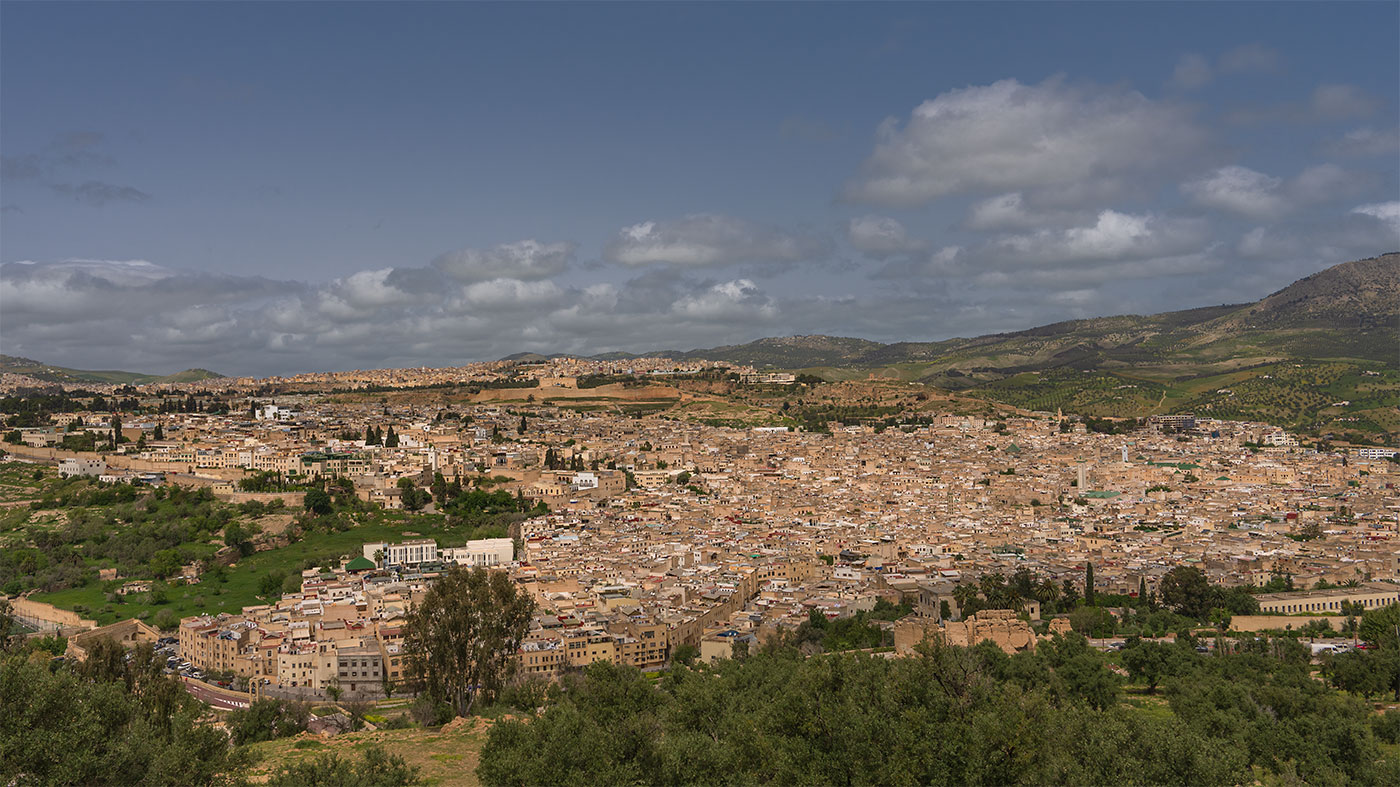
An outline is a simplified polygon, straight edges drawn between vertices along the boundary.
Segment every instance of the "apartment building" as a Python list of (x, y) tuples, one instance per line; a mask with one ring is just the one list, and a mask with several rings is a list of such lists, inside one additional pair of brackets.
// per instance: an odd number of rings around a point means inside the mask
[(1363, 583), (1360, 587), (1297, 592), (1261, 594), (1255, 597), (1259, 602), (1261, 613), (1270, 614), (1326, 613), (1340, 613), (1344, 602), (1356, 604), (1367, 610), (1380, 608), (1400, 602), (1400, 586), (1388, 583)]

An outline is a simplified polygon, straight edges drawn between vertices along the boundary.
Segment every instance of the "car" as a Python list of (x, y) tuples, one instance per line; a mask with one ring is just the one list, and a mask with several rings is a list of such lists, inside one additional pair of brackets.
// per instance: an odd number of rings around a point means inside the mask
[(1195, 648), (1196, 652), (1201, 653), (1208, 653), (1211, 649), (1205, 645), (1197, 645)]
[(1363, 642), (1355, 646), (1359, 649), (1366, 650), (1373, 649), (1376, 647), (1371, 643), (1367, 642)]

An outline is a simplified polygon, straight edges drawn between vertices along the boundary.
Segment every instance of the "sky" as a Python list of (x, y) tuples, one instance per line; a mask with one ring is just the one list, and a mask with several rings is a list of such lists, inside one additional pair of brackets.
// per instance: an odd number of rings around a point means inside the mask
[(72, 367), (166, 373), (197, 366), (232, 375), (459, 364), (525, 351), (584, 353), (700, 348), (800, 333), (918, 341), (1014, 330), (1066, 319), (1252, 301), (1329, 265), (1400, 249), (1400, 3), (569, 3), (1, 3), (0, 18), (0, 352)]

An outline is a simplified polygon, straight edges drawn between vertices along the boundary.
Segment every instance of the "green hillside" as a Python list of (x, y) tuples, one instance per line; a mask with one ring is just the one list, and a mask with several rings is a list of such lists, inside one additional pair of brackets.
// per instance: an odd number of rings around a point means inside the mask
[(81, 370), (50, 365), (31, 359), (0, 354), (0, 371), (24, 375), (47, 382), (60, 383), (88, 383), (120, 385), (124, 384), (139, 385), (154, 383), (169, 383), (190, 382), (219, 378), (223, 375), (204, 369), (190, 369), (164, 376), (116, 370)]
[(1153, 315), (1125, 315), (1062, 322), (1015, 332), (933, 342), (877, 343), (859, 339), (817, 336), (764, 339), (748, 344), (687, 352), (683, 356), (809, 372), (834, 380), (879, 376), (932, 385), (1022, 407), (1098, 416), (1136, 417), (1173, 412), (1266, 421), (1296, 429), (1354, 439), (1400, 439), (1400, 254), (1393, 254), (1340, 264), (1301, 280), (1254, 303), (1213, 306)]

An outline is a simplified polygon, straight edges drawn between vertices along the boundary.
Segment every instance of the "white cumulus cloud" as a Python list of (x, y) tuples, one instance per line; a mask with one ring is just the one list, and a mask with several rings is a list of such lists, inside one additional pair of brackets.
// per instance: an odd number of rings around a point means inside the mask
[(1387, 225), (1396, 236), (1400, 236), (1400, 201), (1390, 201), (1381, 203), (1365, 204), (1354, 208), (1353, 213), (1369, 216)]
[(1186, 107), (1151, 101), (1139, 93), (1121, 88), (1071, 84), (1055, 77), (1038, 85), (1024, 85), (1013, 79), (950, 91), (919, 105), (903, 125), (892, 119), (881, 125), (875, 149), (858, 174), (845, 185), (844, 197), (855, 201), (914, 206), (956, 193), (1018, 191), (1034, 187), (1069, 187), (1095, 196), (1114, 189), (1121, 178), (1161, 168), (1203, 149), (1207, 138)]
[(714, 266), (758, 262), (797, 262), (820, 253), (820, 246), (814, 240), (740, 218), (713, 214), (693, 214), (674, 220), (641, 222), (624, 228), (615, 235), (604, 250), (604, 260), (630, 266), (662, 264), (684, 267)]
[(562, 273), (569, 265), (576, 251), (576, 244), (568, 242), (544, 243), (528, 239), (512, 243), (499, 244), (488, 249), (467, 248), (440, 255), (431, 264), (441, 272), (458, 280), (467, 282), (506, 278), (525, 280), (546, 279)]
[(927, 244), (920, 240), (909, 237), (906, 228), (897, 220), (893, 218), (871, 215), (851, 219), (847, 226), (847, 236), (851, 246), (879, 260), (892, 255), (909, 253), (924, 249)]

